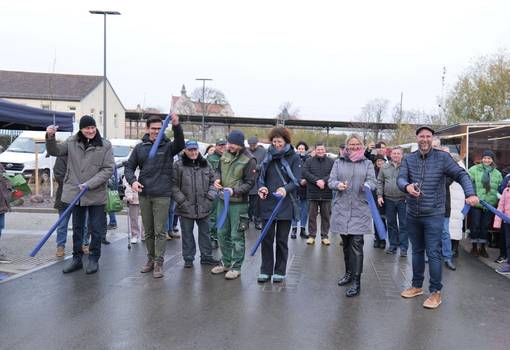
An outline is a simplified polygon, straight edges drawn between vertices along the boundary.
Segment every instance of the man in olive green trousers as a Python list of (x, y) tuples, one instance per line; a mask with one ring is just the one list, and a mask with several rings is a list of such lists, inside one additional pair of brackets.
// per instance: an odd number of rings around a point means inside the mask
[(217, 274), (226, 273), (224, 277), (230, 281), (239, 277), (245, 253), (245, 231), (248, 225), (248, 195), (255, 182), (256, 172), (256, 161), (253, 157), (246, 149), (244, 145), (244, 134), (238, 130), (234, 130), (228, 135), (227, 151), (223, 153), (218, 167), (216, 173), (215, 188), (221, 191), (217, 213), (219, 221), (224, 208), (223, 195), (227, 190), (230, 194), (230, 202), (228, 212), (224, 224), (218, 231), (219, 244), (222, 254), (222, 265), (217, 266), (212, 269), (210, 273)]

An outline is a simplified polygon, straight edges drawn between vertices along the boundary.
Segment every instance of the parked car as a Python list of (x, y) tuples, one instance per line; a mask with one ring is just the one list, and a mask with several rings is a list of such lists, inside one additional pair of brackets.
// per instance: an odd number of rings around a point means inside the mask
[(124, 166), (128, 159), (132, 151), (137, 144), (142, 141), (139, 139), (110, 139), (114, 155), (117, 171), (118, 187), (118, 191), (121, 198), (123, 198), (125, 190), (123, 183), (124, 173)]

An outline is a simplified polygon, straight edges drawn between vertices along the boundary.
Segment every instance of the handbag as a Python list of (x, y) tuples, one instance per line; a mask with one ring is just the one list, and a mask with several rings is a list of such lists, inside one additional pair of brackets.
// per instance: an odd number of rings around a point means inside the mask
[(107, 192), (107, 202), (105, 207), (105, 211), (108, 213), (121, 211), (123, 208), (123, 203), (117, 190), (112, 189), (108, 189)]

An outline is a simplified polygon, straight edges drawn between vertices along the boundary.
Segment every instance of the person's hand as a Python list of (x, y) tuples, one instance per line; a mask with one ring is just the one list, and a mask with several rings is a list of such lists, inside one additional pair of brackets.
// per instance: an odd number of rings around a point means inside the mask
[(78, 186), (81, 191), (88, 187), (89, 186), (85, 183), (81, 184), (78, 185)]
[(466, 204), (471, 205), (469, 206), (474, 206), (478, 204), (479, 203), (479, 199), (476, 195), (472, 195), (465, 199)]
[(222, 180), (218, 179), (214, 181), (214, 188), (217, 190), (222, 190), (223, 188), (222, 184), (221, 186), (221, 181)]
[(306, 179), (301, 179), (300, 181), (300, 185), (303, 186), (305, 186), (307, 183)]
[(137, 181), (135, 181), (131, 186), (133, 190), (134, 191), (138, 193), (141, 193), (144, 187), (142, 184)]
[(267, 187), (261, 187), (260, 189), (259, 187), (258, 194), (261, 199), (266, 199), (268, 194), (268, 192), (269, 192)]
[(412, 196), (416, 198), (420, 196), (420, 191), (413, 185), (415, 184), (410, 184), (406, 186), (406, 191)]
[(276, 192), (277, 193), (283, 197), (284, 197), (286, 196), (286, 192), (285, 188), (281, 187), (277, 189)]
[(173, 113), (172, 112), (171, 121), (172, 125), (175, 126), (179, 125), (179, 118), (177, 114)]
[(58, 128), (58, 126), (52, 125), (51, 125), (46, 128), (46, 132), (48, 136), (49, 137), (53, 137), (55, 135)]
[(378, 197), (377, 201), (380, 208), (381, 207), (382, 207), (384, 203), (384, 201), (383, 197)]
[(229, 192), (231, 197), (233, 194), (233, 190), (232, 188), (224, 187), (223, 190), (225, 192)]
[(345, 182), (340, 181), (337, 186), (337, 188), (339, 191), (343, 191), (347, 189), (348, 186), (347, 185)]
[(316, 181), (316, 185), (321, 189), (324, 189), (325, 184), (324, 180), (321, 179)]
[(370, 150), (374, 149), (375, 148), (375, 144), (372, 142), (368, 144), (367, 148)]

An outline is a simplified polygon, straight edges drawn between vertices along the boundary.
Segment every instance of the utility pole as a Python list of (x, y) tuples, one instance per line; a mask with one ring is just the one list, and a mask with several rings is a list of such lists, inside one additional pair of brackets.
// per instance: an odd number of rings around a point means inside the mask
[(206, 136), (205, 117), (206, 112), (205, 93), (205, 87), (206, 81), (211, 81), (214, 79), (206, 78), (196, 78), (195, 80), (204, 82), (203, 83), (202, 96), (202, 142), (205, 142)]

